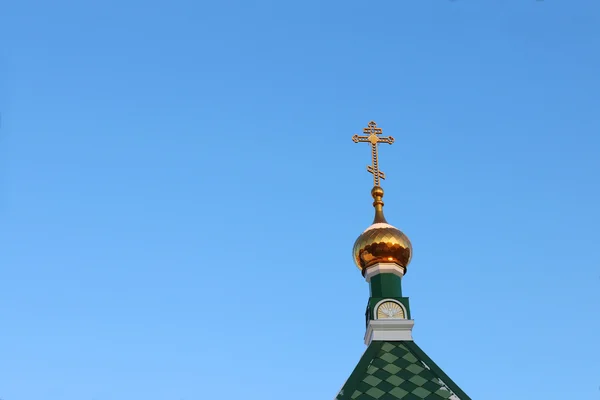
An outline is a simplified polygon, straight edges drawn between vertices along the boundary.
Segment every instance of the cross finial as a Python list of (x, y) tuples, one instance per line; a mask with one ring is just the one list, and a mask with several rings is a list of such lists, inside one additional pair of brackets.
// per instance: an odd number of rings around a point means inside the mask
[(380, 179), (385, 179), (385, 174), (379, 170), (378, 161), (378, 143), (385, 143), (392, 144), (394, 140), (393, 136), (383, 137), (377, 136), (382, 134), (382, 129), (377, 127), (377, 125), (374, 121), (370, 121), (367, 127), (363, 129), (363, 133), (368, 136), (360, 136), (356, 134), (351, 138), (355, 143), (362, 142), (370, 142), (372, 153), (372, 165), (367, 166), (367, 171), (373, 174), (374, 178), (374, 187), (380, 187)]

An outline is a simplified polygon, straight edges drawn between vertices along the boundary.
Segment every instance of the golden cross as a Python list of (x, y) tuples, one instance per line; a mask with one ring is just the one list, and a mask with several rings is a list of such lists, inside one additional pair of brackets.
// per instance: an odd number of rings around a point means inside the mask
[(393, 136), (383, 137), (377, 136), (382, 134), (382, 129), (377, 127), (376, 123), (374, 121), (370, 121), (367, 128), (363, 128), (363, 132), (369, 136), (360, 136), (356, 134), (351, 138), (355, 143), (362, 142), (369, 142), (372, 150), (372, 165), (367, 166), (367, 171), (373, 174), (374, 178), (374, 186), (380, 186), (380, 178), (385, 180), (385, 174), (379, 170), (378, 161), (378, 143), (385, 143), (392, 144), (394, 140)]

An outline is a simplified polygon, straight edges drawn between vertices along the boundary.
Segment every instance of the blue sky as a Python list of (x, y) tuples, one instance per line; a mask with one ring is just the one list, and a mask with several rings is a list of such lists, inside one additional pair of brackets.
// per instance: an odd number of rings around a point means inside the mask
[(364, 313), (369, 289), (351, 260), (352, 242), (372, 221), (368, 147), (350, 141), (372, 119), (397, 141), (381, 149), (387, 219), (410, 236), (415, 253), (403, 286), (411, 301), (415, 340), (473, 399), (600, 399), (600, 256), (598, 252), (600, 144), (600, 3), (593, 0), (550, 1), (518, 0), (504, 1), (443, 0), (321, 1), (38, 1), (23, 0), (3, 3), (0, 19), (0, 167), (0, 398), (6, 400), (333, 399), (363, 353)]

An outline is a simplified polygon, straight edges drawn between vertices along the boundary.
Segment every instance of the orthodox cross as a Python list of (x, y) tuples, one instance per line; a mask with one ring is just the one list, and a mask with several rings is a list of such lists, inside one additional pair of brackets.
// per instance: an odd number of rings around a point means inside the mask
[(355, 143), (362, 142), (366, 142), (370, 143), (372, 151), (372, 165), (367, 166), (367, 171), (373, 174), (374, 178), (374, 186), (379, 187), (380, 185), (380, 179), (385, 179), (385, 174), (379, 170), (378, 161), (378, 143), (385, 143), (392, 144), (394, 140), (393, 136), (383, 137), (377, 136), (382, 134), (382, 129), (377, 127), (376, 122), (370, 121), (367, 128), (363, 128), (363, 132), (368, 136), (360, 136), (356, 134), (351, 138)]

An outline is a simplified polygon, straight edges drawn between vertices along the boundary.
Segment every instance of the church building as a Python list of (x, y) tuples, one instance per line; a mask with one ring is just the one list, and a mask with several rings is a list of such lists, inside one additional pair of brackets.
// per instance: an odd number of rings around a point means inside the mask
[(365, 142), (370, 144), (372, 155), (372, 164), (366, 168), (374, 176), (374, 186), (371, 192), (374, 201), (375, 215), (373, 223), (356, 240), (353, 250), (353, 257), (365, 280), (370, 286), (370, 293), (366, 313), (366, 333), (364, 339), (367, 348), (357, 365), (334, 400), (471, 400), (415, 342), (412, 336), (413, 323), (408, 298), (402, 296), (402, 279), (405, 275), (412, 256), (412, 246), (407, 236), (386, 221), (383, 211), (383, 198), (384, 192), (380, 185), (380, 179), (385, 179), (384, 173), (378, 169), (378, 143), (394, 143), (393, 137), (381, 137), (382, 130), (372, 120), (364, 130), (365, 136), (356, 135), (352, 138), (354, 142)]

